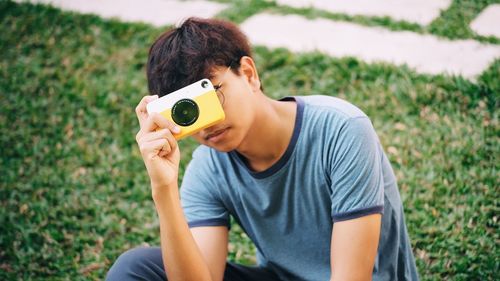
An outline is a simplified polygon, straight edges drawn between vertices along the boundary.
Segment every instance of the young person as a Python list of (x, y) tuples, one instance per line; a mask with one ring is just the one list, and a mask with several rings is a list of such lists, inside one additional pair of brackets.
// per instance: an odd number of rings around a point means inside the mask
[[(151, 47), (147, 67), (150, 96), (143, 97), (135, 110), (141, 127), (136, 137), (152, 185), (152, 195), (160, 221), (161, 248), (136, 248), (122, 254), (108, 272), (107, 280), (392, 280), (419, 280), (405, 224), (402, 205), (393, 171), (369, 119), (360, 109), (343, 100), (326, 96), (297, 96), (274, 100), (265, 96), (247, 39), (235, 25), (221, 20), (190, 18), (181, 25), (161, 35)], [(178, 132), (175, 124), (158, 114), (147, 115), (146, 103), (201, 79), (210, 78), (215, 87), (227, 118), (223, 122), (201, 131), (193, 136), (200, 144), (186, 170), (180, 190), (178, 186), (180, 151), (173, 134)], [(230, 215), (237, 222), (256, 245), (258, 266), (245, 266), (226, 261)]]

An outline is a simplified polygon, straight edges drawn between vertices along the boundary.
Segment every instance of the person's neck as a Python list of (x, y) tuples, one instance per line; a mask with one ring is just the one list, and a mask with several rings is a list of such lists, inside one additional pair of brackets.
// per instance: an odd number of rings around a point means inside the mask
[(236, 150), (240, 154), (245, 157), (247, 165), (253, 170), (258, 172), (266, 170), (278, 161), (282, 157), (291, 141), (294, 129), (297, 110), (296, 102), (282, 102), (271, 99), (263, 95), (259, 98), (263, 98), (262, 106), (258, 106), (256, 118), (245, 139)]

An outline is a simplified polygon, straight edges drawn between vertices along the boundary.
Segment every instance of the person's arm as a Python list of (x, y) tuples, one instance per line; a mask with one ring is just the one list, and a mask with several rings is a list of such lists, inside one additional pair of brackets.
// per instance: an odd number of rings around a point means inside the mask
[[(185, 219), (179, 196), (178, 182), (178, 174), (180, 158), (180, 150), (172, 133), (176, 131), (175, 125), (159, 114), (148, 115), (146, 109), (147, 103), (158, 98), (157, 96), (145, 96), (136, 108), (136, 113), (141, 127), (136, 136), (137, 142), (149, 176), (151, 181), (152, 195), (160, 221), (161, 249), (164, 267), (169, 281), (182, 280), (202, 280), (217, 281), (222, 280), (220, 273), (226, 264), (221, 262), (222, 256), (227, 255), (227, 241), (225, 249), (221, 246), (224, 242), (224, 235), (220, 234), (220, 230), (211, 233), (212, 238), (218, 241), (215, 246), (206, 246), (207, 241), (199, 236), (204, 234), (197, 231), (196, 240), (192, 234)], [(217, 256), (217, 261), (207, 261), (206, 257)], [(197, 242), (201, 242), (205, 242), (198, 247)], [(216, 254), (212, 251), (221, 251)]]
[(191, 232), (211, 272), (212, 280), (222, 281), (224, 274), (228, 252), (228, 230), (227, 226), (208, 226), (200, 227), (192, 227)]
[(228, 232), (227, 227), (198, 227), (190, 230), (185, 218), (180, 204), (179, 195), (176, 187), (170, 187), (168, 192), (161, 196), (155, 196), (154, 199), (160, 222), (161, 246), (163, 261), (169, 281), (172, 280), (207, 280), (222, 281), (225, 265), (226, 265)]
[(381, 225), (381, 214), (374, 214), (350, 220), (335, 222), (333, 227), (331, 243), (331, 281), (364, 281), (372, 280), (372, 274), (379, 241)]

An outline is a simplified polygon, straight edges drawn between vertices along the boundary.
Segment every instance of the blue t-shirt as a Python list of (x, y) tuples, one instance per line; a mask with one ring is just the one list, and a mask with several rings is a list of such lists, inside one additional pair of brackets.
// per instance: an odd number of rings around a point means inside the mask
[(373, 280), (419, 280), (405, 224), (402, 205), (393, 171), (369, 119), (360, 109), (341, 99), (325, 96), (285, 97), (282, 101), (296, 101), (297, 111), (293, 135), (288, 147), (281, 159), (265, 171), (255, 172), (248, 167), (243, 157), (237, 151), (223, 152), (201, 145), (193, 153), (193, 157), (186, 170), (181, 188), (181, 200), (185, 215), (190, 227), (205, 226), (229, 226), (231, 215), (254, 243), (257, 249), (257, 258), (259, 265), (273, 270), (284, 280), (330, 280), (330, 252), (332, 228), (334, 223), (376, 213), (382, 213), (381, 236), (373, 273)]

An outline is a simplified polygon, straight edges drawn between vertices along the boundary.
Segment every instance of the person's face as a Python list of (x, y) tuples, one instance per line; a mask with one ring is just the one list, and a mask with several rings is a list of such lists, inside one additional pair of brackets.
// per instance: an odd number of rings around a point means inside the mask
[(223, 109), (225, 113), (225, 120), (220, 123), (205, 129), (193, 135), (193, 138), (200, 143), (221, 151), (227, 152), (235, 149), (239, 146), (246, 136), (251, 126), (254, 119), (254, 95), (252, 86), (245, 75), (236, 75), (232, 70), (225, 67), (216, 67), (213, 72), (213, 77), (211, 81), (223, 103)]

